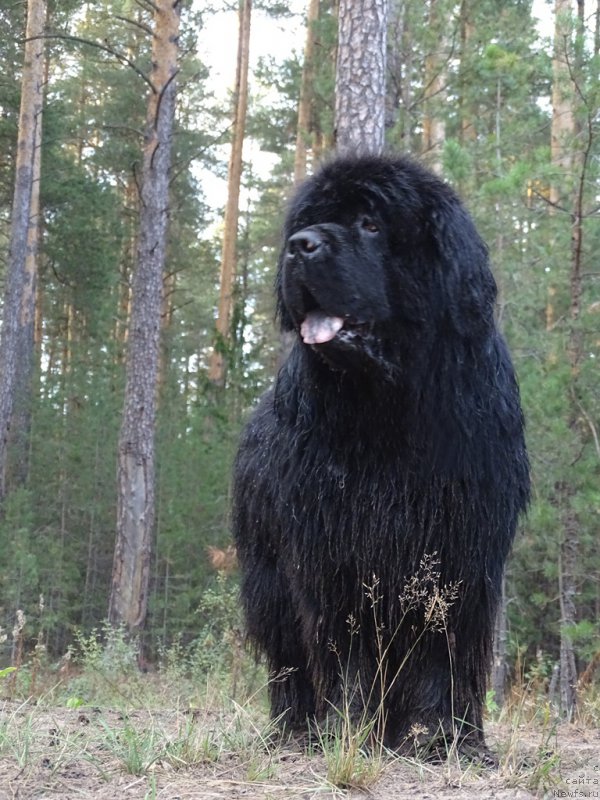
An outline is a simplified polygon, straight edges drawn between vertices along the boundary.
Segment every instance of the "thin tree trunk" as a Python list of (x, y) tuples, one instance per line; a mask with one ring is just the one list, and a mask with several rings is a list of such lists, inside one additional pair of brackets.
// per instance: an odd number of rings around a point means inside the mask
[(241, 182), (243, 149), (248, 98), (248, 81), (251, 16), (251, 0), (240, 0), (239, 15), (240, 19), (235, 89), (235, 106), (231, 150), (228, 174), (228, 194), (225, 214), (220, 279), (220, 292), (216, 325), (216, 339), (209, 366), (209, 380), (217, 386), (225, 386), (226, 364), (225, 353), (231, 341), (231, 333), (230, 329), (234, 303), (234, 292), (236, 273), (238, 218), (239, 220), (239, 199)]
[[(575, 601), (576, 591), (576, 567), (579, 547), (578, 534), (579, 524), (576, 514), (569, 508), (563, 516), (563, 538), (559, 560), (560, 629), (560, 688), (561, 710), (570, 721), (577, 705), (577, 673), (575, 655), (571, 631), (577, 620)], [(569, 498), (564, 498), (566, 505), (570, 503)]]
[[(550, 213), (569, 211), (571, 220), (571, 237), (569, 291), (570, 296), (569, 331), (567, 350), (571, 376), (569, 417), (567, 421), (578, 447), (584, 445), (578, 423), (580, 412), (576, 398), (576, 390), (583, 352), (580, 318), (581, 306), (584, 202), (587, 167), (593, 137), (590, 125), (587, 142), (582, 142), (582, 130), (577, 120), (577, 112), (580, 105), (581, 87), (577, 85), (582, 73), (584, 22), (584, 0), (577, 0), (577, 18), (573, 17), (571, 0), (556, 0), (552, 98), (551, 154), (554, 176), (550, 189)], [(560, 709), (571, 720), (577, 704), (577, 672), (572, 630), (577, 621), (576, 596), (580, 522), (572, 501), (577, 488), (566, 481), (559, 487), (562, 527), (562, 537), (559, 559), (560, 640)]]
[(501, 601), (499, 605), (495, 621), (493, 645), (493, 661), (491, 687), (494, 693), (494, 699), (498, 706), (502, 706), (505, 698), (505, 693), (507, 673), (506, 653), (507, 647), (507, 614), (506, 581), (503, 576)]
[(29, 0), (19, 122), (14, 191), (4, 300), (2, 332), (0, 343), (0, 373), (2, 377), (0, 384), (0, 503), (5, 496), (8, 443), (9, 432), (18, 388), (18, 363), (23, 317), (23, 301), (26, 284), (26, 266), (29, 241), (32, 189), (34, 180), (37, 128), (41, 121), (43, 101), (44, 66), (44, 42), (43, 35), (46, 16), (46, 0)]
[(339, 152), (363, 152), (380, 153), (384, 147), (385, 120), (386, 53), (388, 0), (341, 0), (339, 11), (338, 51), (336, 73), (335, 128), (336, 146)]
[[(30, 210), (21, 314), (17, 345), (17, 362), (15, 380), (15, 401), (10, 426), (9, 449), (7, 461), (8, 467), (8, 483), (14, 485), (25, 485), (29, 474), (29, 459), (31, 424), (32, 386), (36, 337), (39, 255), (42, 231), (42, 218), (40, 210), (41, 156), (42, 140), (42, 111), (39, 112), (36, 123)], [(48, 79), (48, 59), (44, 57), (44, 86)]]
[(155, 0), (155, 10), (151, 81), (153, 89), (149, 99), (144, 147), (139, 240), (132, 290), (132, 304), (127, 353), (125, 400), (118, 448), (117, 525), (109, 613), (111, 624), (123, 624), (130, 633), (140, 630), (146, 620), (151, 556), (155, 519), (155, 428), (162, 280), (165, 257), (169, 207), (168, 195), (172, 137), (176, 96), (177, 54), (181, 4), (172, 0)]
[(436, 46), (433, 52), (429, 52), (425, 59), (425, 78), (422, 152), (431, 169), (439, 175), (442, 171), (442, 150), (445, 138), (445, 124), (440, 112), (445, 82), (444, 70), (445, 66), (442, 58), (443, 44), (442, 21), (439, 17), (439, 10), (437, 6), (437, 0), (430, 0), (429, 7), (429, 27), (437, 32)]
[(469, 92), (472, 82), (472, 77), (469, 62), (469, 54), (471, 47), (471, 40), (474, 34), (474, 27), (471, 17), (472, 11), (471, 6), (472, 0), (462, 0), (460, 8), (460, 59), (459, 76), (460, 92), (459, 103), (460, 125), (460, 141), (464, 145), (475, 140), (477, 135), (474, 121), (475, 113), (469, 98)]
[(319, 14), (320, 0), (310, 0), (307, 18), (307, 28), (298, 112), (297, 129), (294, 168), (294, 182), (298, 183), (305, 177), (307, 169), (307, 155), (310, 139), (311, 115), (313, 99), (314, 64), (313, 65), (315, 41), (315, 25)]
[(576, 107), (581, 91), (581, 85), (576, 85), (581, 79), (583, 68), (583, 41), (585, 34), (585, 12), (583, 0), (576, 0), (578, 9), (576, 39), (573, 62), (569, 71), (573, 85), (571, 89), (571, 115), (573, 119), (573, 128), (570, 146), (572, 154), (571, 161), (573, 176), (571, 181), (572, 191), (571, 216), (571, 241), (570, 312), (571, 324), (569, 354), (573, 378), (578, 376), (582, 355), (581, 333), (578, 322), (580, 317), (583, 288), (582, 271), (584, 221), (585, 213), (584, 206), (588, 164), (592, 149), (594, 136), (592, 120), (588, 116), (587, 137), (583, 136), (584, 130), (576, 117)]
[(555, 18), (552, 91), (551, 150), (551, 160), (556, 176), (550, 187), (550, 209), (551, 213), (561, 202), (565, 195), (565, 177), (571, 177), (573, 163), (573, 139), (575, 132), (575, 118), (573, 106), (573, 88), (570, 77), (568, 62), (570, 43), (571, 21), (571, 0), (555, 0)]
[(118, 295), (118, 312), (116, 316), (114, 327), (114, 337), (117, 344), (117, 361), (120, 365), (124, 360), (128, 338), (128, 321), (131, 315), (131, 306), (132, 278), (139, 242), (139, 231), (136, 222), (140, 214), (140, 201), (134, 176), (131, 176), (124, 189), (124, 204), (126, 223), (126, 231), (120, 267), (120, 278), (117, 289)]

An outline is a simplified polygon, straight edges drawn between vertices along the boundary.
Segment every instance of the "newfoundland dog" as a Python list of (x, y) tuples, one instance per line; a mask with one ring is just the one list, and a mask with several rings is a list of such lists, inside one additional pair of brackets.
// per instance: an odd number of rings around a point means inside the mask
[(243, 433), (234, 471), (234, 531), (242, 572), (241, 595), (251, 642), (269, 660), (271, 715), (290, 730), (334, 718), (344, 709), (358, 723), (373, 724), (373, 737), (396, 749), (456, 740), (467, 751), (483, 749), (482, 711), (492, 650), (492, 636), (506, 558), (530, 489), (518, 389), (507, 347), (493, 320), (496, 289), (484, 244), (454, 191), (418, 164), (402, 157), (336, 157), (299, 187), (289, 206), (276, 284), (278, 313), (283, 331), (294, 332), (294, 343), (272, 389), (265, 394)]

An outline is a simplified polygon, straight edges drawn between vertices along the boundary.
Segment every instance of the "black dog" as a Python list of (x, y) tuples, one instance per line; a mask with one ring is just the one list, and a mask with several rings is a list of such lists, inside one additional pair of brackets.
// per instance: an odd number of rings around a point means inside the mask
[(242, 438), (234, 475), (234, 532), (242, 569), (242, 597), (250, 639), (266, 654), (273, 678), (270, 685), (272, 715), (294, 729), (323, 718), (333, 708), (349, 707), (357, 721), (377, 718), (384, 743), (396, 748), (429, 738), (483, 746), (482, 709), (503, 570), (519, 515), (528, 502), (529, 477), (518, 391), (509, 355), (494, 322), (495, 283), (489, 268), (486, 248), (453, 190), (411, 160), (373, 157), (335, 159), (301, 186), (290, 205), (277, 281), (278, 311), (284, 331), (296, 331), (296, 340), (273, 389), (263, 397)]

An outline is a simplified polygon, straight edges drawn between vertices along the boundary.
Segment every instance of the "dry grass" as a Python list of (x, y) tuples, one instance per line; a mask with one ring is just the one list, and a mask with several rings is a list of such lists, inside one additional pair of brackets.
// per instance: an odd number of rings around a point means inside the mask
[[(288, 743), (284, 746), (272, 737), (267, 719), (246, 709), (233, 707), (223, 711), (171, 712), (131, 711), (128, 715), (107, 709), (55, 709), (6, 701), (0, 713), (0, 798), (125, 798), (265, 798), (359, 797), (364, 786), (350, 775), (343, 788), (331, 782), (329, 757), (317, 749), (311, 754)], [(600, 741), (597, 731), (583, 731), (574, 726), (556, 726), (550, 743), (545, 731), (522, 725), (517, 733), (503, 724), (494, 724), (489, 729), (501, 760), (499, 769), (493, 770), (457, 760), (437, 765), (387, 754), (370, 763), (368, 754), (363, 753), (363, 776), (368, 776), (368, 797), (390, 800), (412, 797), (465, 798), (552, 797), (552, 790), (586, 771), (593, 777), (600, 763)]]
[[(440, 765), (364, 747), (366, 741), (333, 733), (310, 749), (293, 742), (281, 742), (267, 717), (262, 700), (256, 695), (239, 704), (209, 689), (195, 708), (184, 707), (176, 693), (167, 694), (160, 675), (147, 675), (135, 680), (135, 695), (158, 698), (162, 707), (137, 706), (121, 694), (118, 708), (84, 705), (69, 708), (64, 700), (69, 694), (55, 688), (43, 696), (26, 701), (0, 700), (0, 799), (57, 798), (182, 798), (307, 798), (368, 797), (382, 800), (435, 797), (440, 799), (558, 797), (568, 789), (600, 794), (600, 735), (597, 724), (598, 697), (588, 694), (582, 700), (582, 715), (575, 724), (562, 724), (529, 688), (515, 693), (496, 721), (488, 723), (488, 738), (500, 761), (496, 770), (468, 762), (455, 755)], [(581, 784), (581, 775), (596, 783)]]
[[(0, 800), (104, 800), (119, 799), (276, 800), (280, 798), (339, 798), (475, 800), (600, 796), (600, 693), (589, 686), (580, 696), (578, 713), (573, 724), (562, 723), (547, 698), (545, 682), (532, 680), (514, 689), (502, 711), (493, 710), (487, 724), (487, 742), (499, 757), (497, 769), (464, 760), (452, 747), (443, 763), (430, 763), (424, 757), (404, 758), (378, 744), (378, 719), (351, 724), (352, 693), (349, 685), (346, 706), (332, 710), (333, 726), (316, 734), (310, 744), (282, 740), (268, 717), (264, 673), (245, 661), (229, 660), (230, 670), (207, 677), (203, 663), (194, 672), (195, 660), (179, 649), (166, 655), (161, 671), (142, 675), (137, 669), (137, 653), (123, 639), (90, 637), (81, 640), (78, 654), (54, 670), (20, 663), (16, 672), (0, 671)], [(427, 610), (441, 607), (429, 602), (430, 595), (414, 598)], [(377, 606), (376, 587), (371, 589), (374, 610)]]

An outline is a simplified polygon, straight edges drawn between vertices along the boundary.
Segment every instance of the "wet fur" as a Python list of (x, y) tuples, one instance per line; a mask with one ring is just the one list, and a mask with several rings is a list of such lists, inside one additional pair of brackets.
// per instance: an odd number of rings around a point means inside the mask
[[(352, 712), (357, 720), (383, 711), (385, 744), (398, 748), (411, 739), (414, 724), (428, 730), (426, 735), (483, 745), (482, 708), (491, 656), (493, 623), (501, 592), (502, 574), (519, 516), (528, 502), (529, 480), (518, 391), (508, 351), (494, 321), (495, 286), (485, 246), (453, 190), (411, 160), (399, 158), (364, 157), (335, 159), (298, 189), (289, 206), (277, 279), (277, 305), (282, 328), (298, 335), (272, 389), (264, 395), (243, 433), (235, 468), (233, 525), (242, 574), (241, 594), (249, 636), (258, 651), (265, 654), (274, 680), (270, 684), (271, 714), (290, 728), (299, 728), (341, 706), (344, 692), (352, 692)], [(451, 584), (458, 587), (442, 630), (423, 630), (426, 601), (407, 612), (406, 587), (415, 575), (429, 597)], [(308, 346), (298, 334), (304, 315), (315, 307), (347, 319), (348, 327), (329, 343)], [(317, 253), (302, 252), (289, 237), (308, 229), (319, 241)], [(422, 561), (433, 561), (433, 578), (423, 575)], [(374, 586), (377, 604), (367, 595)]]

